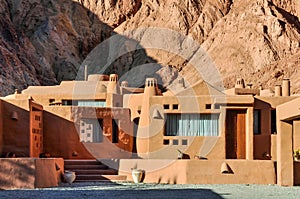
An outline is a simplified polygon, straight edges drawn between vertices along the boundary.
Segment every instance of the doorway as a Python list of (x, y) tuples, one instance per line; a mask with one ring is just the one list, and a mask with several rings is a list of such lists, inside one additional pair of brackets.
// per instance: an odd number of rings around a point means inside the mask
[(137, 138), (137, 134), (139, 123), (140, 118), (138, 118), (140, 117), (136, 118), (133, 120), (134, 124), (134, 128), (133, 139), (133, 143), (132, 156), (134, 157), (138, 157), (137, 152), (137, 140), (136, 142)]
[(245, 159), (246, 157), (246, 134), (245, 136), (246, 130), (246, 110), (227, 110), (226, 119), (226, 133), (225, 131), (226, 137), (226, 159)]

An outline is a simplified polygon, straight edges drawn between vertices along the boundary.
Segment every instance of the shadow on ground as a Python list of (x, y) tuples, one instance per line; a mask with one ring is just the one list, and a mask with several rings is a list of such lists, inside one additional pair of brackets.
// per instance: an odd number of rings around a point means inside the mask
[(149, 184), (131, 184), (123, 185), (112, 183), (94, 184), (90, 185), (77, 183), (70, 185), (64, 184), (60, 187), (50, 188), (45, 189), (25, 190), (12, 190), (0, 191), (0, 198), (57, 198), (90, 198), (94, 197), (101, 198), (132, 198), (130, 199), (139, 198), (170, 198), (174, 199), (185, 198), (196, 198), (217, 199), (224, 198), (210, 189), (196, 188), (184, 188), (172, 187), (171, 185)]

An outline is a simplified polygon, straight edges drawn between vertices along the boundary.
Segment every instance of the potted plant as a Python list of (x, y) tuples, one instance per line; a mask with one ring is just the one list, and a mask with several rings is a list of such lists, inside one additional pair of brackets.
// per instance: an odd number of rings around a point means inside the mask
[(295, 151), (294, 152), (293, 157), (294, 155), (294, 160), (296, 161), (300, 160), (300, 149), (299, 149)]
[(76, 177), (76, 175), (74, 171), (65, 170), (64, 174), (63, 175), (64, 179), (67, 183), (72, 184)]
[(145, 172), (144, 170), (133, 168), (132, 170), (131, 168), (132, 174), (132, 176), (134, 183), (138, 183), (142, 182), (142, 179)]

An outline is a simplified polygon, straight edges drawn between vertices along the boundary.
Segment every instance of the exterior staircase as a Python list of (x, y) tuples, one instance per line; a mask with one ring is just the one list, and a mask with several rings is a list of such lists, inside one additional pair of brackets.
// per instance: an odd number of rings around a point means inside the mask
[(67, 170), (74, 171), (76, 175), (76, 178), (74, 182), (83, 182), (100, 181), (115, 182), (122, 181), (126, 181), (127, 177), (124, 175), (118, 175), (118, 171), (114, 169), (112, 169), (98, 161), (94, 159), (88, 160), (75, 160), (71, 159), (69, 160), (64, 160), (64, 169)]

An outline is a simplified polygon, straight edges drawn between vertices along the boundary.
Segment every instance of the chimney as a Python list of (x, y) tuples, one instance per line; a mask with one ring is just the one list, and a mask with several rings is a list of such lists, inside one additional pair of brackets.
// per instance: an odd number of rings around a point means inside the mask
[(148, 96), (155, 96), (157, 93), (158, 88), (157, 85), (157, 79), (153, 78), (147, 78), (145, 82), (145, 85), (144, 94)]
[(276, 98), (277, 96), (281, 96), (282, 91), (281, 86), (282, 85), (278, 84), (276, 85), (275, 86), (275, 94)]
[(109, 81), (107, 87), (107, 93), (111, 93), (118, 94), (120, 93), (120, 89), (118, 83), (118, 75), (116, 74), (110, 74), (109, 79)]
[(245, 88), (244, 80), (242, 78), (238, 78), (236, 81), (235, 88)]
[(121, 83), (121, 87), (128, 87), (128, 81), (122, 81)]
[(185, 88), (185, 84), (183, 76), (182, 78), (179, 78), (178, 81), (177, 87), (178, 89), (182, 89)]
[(87, 81), (88, 79), (88, 67), (86, 64), (84, 67), (84, 81)]
[(282, 82), (282, 96), (290, 96), (290, 80), (288, 78), (284, 78)]

